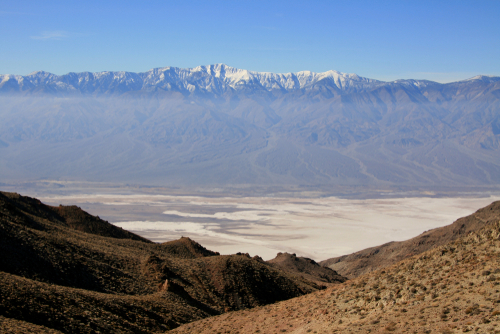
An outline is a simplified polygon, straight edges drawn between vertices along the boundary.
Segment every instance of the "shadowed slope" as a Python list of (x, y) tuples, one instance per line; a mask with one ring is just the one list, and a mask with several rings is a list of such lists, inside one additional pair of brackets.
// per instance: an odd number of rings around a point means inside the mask
[(315, 281), (319, 284), (332, 283), (341, 283), (346, 281), (347, 279), (328, 267), (323, 267), (311, 259), (303, 257), (298, 257), (294, 254), (290, 254), (285, 252), (286, 253), (278, 253), (274, 259), (267, 261), (270, 265), (288, 272), (294, 273), (303, 278), (306, 278), (310, 280)]
[(34, 217), (47, 219), (56, 224), (69, 227), (75, 230), (107, 237), (123, 239), (139, 240), (145, 242), (152, 242), (133, 233), (126, 231), (99, 218), (91, 215), (76, 206), (61, 206), (55, 207), (46, 205), (35, 199), (20, 195), (16, 193), (0, 192), (0, 203), (3, 215), (7, 213), (20, 219), (24, 219), (25, 224), (31, 219), (32, 223), (37, 220)]
[(113, 226), (74, 207), (49, 207), (34, 199), (10, 193), (0, 193), (0, 308), (1, 321), (11, 323), (21, 321), (68, 333), (121, 332), (147, 333), (167, 330), (188, 322), (233, 310), (259, 306), (316, 291), (318, 287), (316, 283), (275, 268), (261, 261), (240, 255), (219, 256), (188, 238), (162, 244), (156, 244)]
[(210, 256), (220, 255), (219, 253), (208, 250), (196, 242), (187, 237), (183, 237), (178, 240), (169, 241), (162, 244), (162, 248), (166, 250), (169, 254), (176, 255), (179, 257), (187, 259), (192, 259), (201, 257)]
[(37, 325), (24, 321), (10, 318), (6, 318), (0, 315), (0, 328), (2, 329), (2, 333), (7, 334), (28, 333), (51, 334), (61, 334), (62, 332), (42, 326)]
[(152, 242), (144, 238), (120, 228), (87, 213), (77, 206), (64, 206), (60, 205), (59, 207), (50, 207), (64, 219), (67, 226), (76, 230), (88, 233), (111, 237), (113, 238), (139, 240), (145, 242)]

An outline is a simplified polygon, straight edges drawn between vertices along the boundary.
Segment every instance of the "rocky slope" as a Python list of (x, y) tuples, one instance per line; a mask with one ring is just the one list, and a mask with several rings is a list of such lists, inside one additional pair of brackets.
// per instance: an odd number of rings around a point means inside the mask
[(161, 244), (156, 244), (114, 226), (75, 207), (49, 207), (34, 199), (11, 193), (0, 193), (0, 321), (5, 328), (32, 328), (35, 333), (40, 326), (46, 333), (59, 331), (67, 333), (123, 332), (146, 333), (174, 328), (184, 323), (234, 310), (255, 307), (309, 293), (322, 288), (316, 282), (276, 268), (260, 260), (243, 255), (231, 255), (221, 256), (204, 248), (188, 238)]
[(406, 259), (386, 268), (368, 273), (346, 282), (315, 293), (270, 305), (249, 310), (234, 312), (184, 325), (170, 332), (173, 333), (368, 333), (461, 333), (466, 332), (489, 333), (500, 333), (500, 219), (479, 230), (420, 254)]
[(287, 272), (294, 273), (304, 278), (304, 277), (312, 281), (316, 281), (318, 284), (322, 285), (326, 283), (341, 283), (346, 281), (346, 278), (340, 275), (335, 271), (330, 268), (321, 266), (313, 260), (305, 257), (297, 257), (296, 254), (282, 253), (281, 252), (273, 259), (266, 262), (275, 267), (283, 270)]
[(63, 206), (53, 207), (45, 205), (36, 199), (27, 197), (14, 193), (1, 192), (0, 197), (2, 200), (2, 214), (6, 220), (15, 217), (20, 221), (27, 225), (36, 224), (32, 217), (36, 217), (46, 219), (58, 225), (68, 227), (72, 229), (111, 238), (136, 240), (150, 243), (150, 241), (137, 235), (110, 224), (109, 223), (87, 213), (76, 206)]
[(392, 242), (379, 246), (366, 249), (352, 254), (321, 261), (320, 264), (330, 268), (347, 277), (354, 278), (372, 271), (389, 266), (414, 255), (422, 253), (428, 250), (448, 243), (472, 232), (476, 232), (485, 226), (500, 220), (500, 200), (486, 207), (478, 210), (473, 214), (459, 219), (450, 225), (434, 229), (427, 231), (416, 237), (402, 242)]

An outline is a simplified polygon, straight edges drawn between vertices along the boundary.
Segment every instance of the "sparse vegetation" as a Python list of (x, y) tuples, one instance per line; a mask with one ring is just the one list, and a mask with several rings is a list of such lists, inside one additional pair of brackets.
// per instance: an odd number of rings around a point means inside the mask
[[(164, 332), (170, 330), (174, 333), (335, 333), (381, 333), (386, 332), (413, 333), (498, 332), (500, 293), (495, 275), (500, 272), (500, 203), (496, 203), (478, 212), (475, 217), (461, 221), (475, 224), (480, 217), (484, 227), (474, 232), (385, 268), (339, 284), (325, 282), (325, 273), (318, 269), (315, 282), (299, 271), (316, 266), (307, 259), (292, 260), (300, 265), (287, 272), (246, 255), (221, 256), (186, 238), (160, 245), (130, 237), (120, 238), (109, 236), (110, 231), (100, 219), (91, 221), (104, 227), (85, 233), (74, 226), (85, 226), (86, 217), (73, 208), (69, 217), (81, 217), (69, 224), (60, 211), (12, 194), (0, 194), (0, 251), (11, 256), (0, 256), (0, 323), (3, 331), (9, 333), (18, 328), (26, 332), (49, 333), (82, 333), (131, 331), (137, 333)], [(291, 254), (286, 254), (284, 263), (291, 259)]]
[[(168, 330), (185, 323), (230, 311), (263, 305), (299, 296), (322, 289), (316, 282), (320, 277), (312, 281), (274, 267), (258, 259), (253, 259), (244, 254), (225, 256), (210, 251), (188, 238), (160, 244), (156, 244), (114, 226), (75, 207), (52, 207), (44, 205), (37, 200), (11, 193), (0, 193), (0, 314), (3, 328), (25, 321), (39, 327), (68, 333), (121, 332), (147, 333)], [(340, 278), (335, 272), (327, 270)]]
[[(244, 327), (239, 333), (253, 333), (254, 323), (264, 323), (264, 329), (271, 324), (279, 327), (281, 322), (287, 322), (294, 318), (294, 328), (299, 334), (302, 328), (320, 333), (380, 333), (387, 332), (410, 333), (450, 333), (465, 332), (494, 333), (500, 322), (500, 313), (497, 309), (500, 296), (496, 281), (486, 281), (495, 271), (483, 268), (500, 268), (500, 203), (496, 203), (486, 209), (479, 210), (475, 218), (461, 219), (462, 222), (473, 222), (479, 216), (484, 221), (482, 229), (444, 245), (412, 257), (392, 266), (366, 274), (342, 284), (298, 298), (264, 307), (259, 310), (251, 310), (244, 315), (236, 311), (230, 321)], [(283, 314), (284, 310), (293, 306), (294, 311), (279, 321), (266, 322), (262, 315)], [(187, 330), (182, 326), (172, 332), (176, 333), (209, 333), (195, 323)], [(226, 314), (209, 319), (218, 326), (230, 324)], [(489, 276), (482, 273), (486, 270), (490, 270)], [(465, 280), (468, 288), (464, 289), (462, 285)], [(311, 316), (307, 315), (309, 311), (313, 311)], [(264, 332), (273, 333), (272, 329)], [(326, 310), (323, 305), (330, 306)], [(485, 215), (486, 210), (491, 216)]]

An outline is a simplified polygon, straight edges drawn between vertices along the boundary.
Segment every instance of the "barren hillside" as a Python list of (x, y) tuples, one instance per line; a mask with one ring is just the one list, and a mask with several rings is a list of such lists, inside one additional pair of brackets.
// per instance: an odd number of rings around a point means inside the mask
[(346, 282), (315, 293), (270, 305), (249, 310), (234, 312), (184, 325), (171, 332), (174, 333), (377, 333), (460, 333), (465, 332), (488, 333), (500, 333), (500, 221), (493, 223), (476, 232), (402, 261), (385, 269), (372, 272)]
[(171, 329), (185, 323), (230, 311), (255, 307), (302, 295), (324, 288), (314, 280), (278, 269), (258, 259), (253, 259), (246, 255), (230, 255), (222, 256), (210, 251), (188, 238), (161, 244), (156, 244), (114, 226), (75, 207), (49, 207), (34, 199), (11, 193), (0, 193), (0, 322), (3, 328), (27, 328), (26, 331), (39, 332), (55, 330), (67, 333), (116, 333), (123, 332), (146, 333)]
[(500, 220), (500, 202), (498, 201), (486, 207), (479, 210), (473, 214), (459, 219), (450, 225), (434, 229), (427, 231), (416, 237), (402, 242), (391, 242), (380, 246), (368, 248), (352, 254), (321, 261), (320, 264), (335, 270), (339, 273), (349, 278), (357, 277), (361, 275), (396, 263), (409, 257), (448, 243), (472, 232), (478, 231), (487, 225)]

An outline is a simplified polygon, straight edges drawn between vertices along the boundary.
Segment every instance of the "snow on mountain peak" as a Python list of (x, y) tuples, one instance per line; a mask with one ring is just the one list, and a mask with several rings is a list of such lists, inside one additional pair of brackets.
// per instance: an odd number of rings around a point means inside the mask
[[(13, 87), (17, 85), (21, 91), (40, 86), (49, 86), (58, 91), (79, 91), (83, 93), (107, 93), (157, 89), (182, 91), (186, 92), (203, 91), (215, 94), (221, 94), (229, 90), (242, 90), (271, 91), (275, 90), (290, 91), (303, 89), (308, 90), (318, 86), (326, 86), (330, 89), (353, 92), (376, 87), (385, 84), (391, 84), (382, 81), (361, 77), (353, 73), (345, 73), (334, 70), (323, 72), (302, 71), (285, 73), (259, 72), (235, 68), (222, 63), (199, 66), (192, 68), (165, 67), (152, 69), (146, 72), (137, 73), (122, 71), (113, 72), (109, 71), (94, 72), (69, 73), (61, 76), (42, 71), (36, 71), (25, 76), (5, 75), (0, 75), (0, 82), (18, 82), (8, 84)], [(393, 83), (415, 86), (425, 86), (432, 83), (424, 80), (398, 80)], [(467, 80), (479, 80), (487, 82), (500, 80), (500, 77), (482, 76), (476, 76)]]
[(477, 81), (489, 82), (493, 82), (500, 81), (500, 77), (489, 75), (477, 75), (475, 76), (465, 80), (459, 82)]

